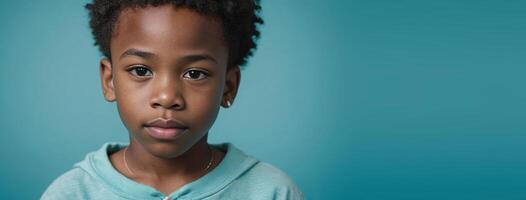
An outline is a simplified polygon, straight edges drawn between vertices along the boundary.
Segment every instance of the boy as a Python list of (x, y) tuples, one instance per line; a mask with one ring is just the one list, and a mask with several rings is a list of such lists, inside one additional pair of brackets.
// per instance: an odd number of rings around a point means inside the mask
[(142, 0), (96, 0), (86, 6), (90, 13), (90, 24), (95, 39), (105, 57), (100, 62), (101, 81), (104, 97), (108, 102), (116, 102), (120, 117), (129, 133), (130, 143), (106, 143), (97, 151), (89, 153), (84, 160), (74, 165), (73, 169), (60, 176), (48, 188), (40, 199), (303, 199), (302, 194), (288, 176), (278, 169), (245, 154), (230, 143), (211, 145), (207, 143), (208, 131), (216, 119), (220, 106), (230, 107), (236, 95), (240, 80), (240, 68), (256, 47), (255, 40), (260, 36), (256, 25), (264, 23), (258, 15), (260, 3), (249, 0), (198, 0), (192, 1)]

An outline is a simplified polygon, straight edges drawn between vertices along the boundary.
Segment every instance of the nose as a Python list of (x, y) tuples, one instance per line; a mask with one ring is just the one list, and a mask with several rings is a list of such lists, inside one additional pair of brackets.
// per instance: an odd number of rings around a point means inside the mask
[(182, 90), (181, 84), (174, 80), (170, 77), (164, 77), (159, 79), (153, 83), (153, 91), (151, 101), (151, 108), (157, 108), (161, 107), (166, 109), (181, 110), (185, 108), (185, 103)]

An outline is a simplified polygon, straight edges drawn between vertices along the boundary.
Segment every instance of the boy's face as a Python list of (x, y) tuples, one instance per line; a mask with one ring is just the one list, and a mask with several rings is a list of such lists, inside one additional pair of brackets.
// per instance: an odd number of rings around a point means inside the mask
[[(131, 9), (123, 10), (115, 25), (111, 42), (111, 62), (106, 59), (101, 60), (101, 77), (105, 99), (109, 101), (116, 101), (121, 119), (131, 135), (131, 139), (152, 154), (167, 158), (179, 156), (203, 138), (211, 127), (215, 120), (221, 105), (226, 106), (226, 100), (233, 101), (237, 91), (240, 75), (239, 68), (235, 67), (227, 72), (228, 49), (224, 39), (222, 27), (219, 21), (184, 8), (176, 8), (170, 5)], [(187, 128), (178, 136), (174, 139), (161, 139), (151, 136), (146, 124), (157, 118), (171, 119), (183, 123)]]

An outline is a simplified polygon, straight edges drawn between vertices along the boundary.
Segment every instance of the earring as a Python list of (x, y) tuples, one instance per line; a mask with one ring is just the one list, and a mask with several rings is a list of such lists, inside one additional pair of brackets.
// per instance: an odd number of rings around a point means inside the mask
[(230, 108), (232, 104), (231, 104), (230, 100), (227, 100), (226, 104), (227, 102), (227, 109), (229, 106)]

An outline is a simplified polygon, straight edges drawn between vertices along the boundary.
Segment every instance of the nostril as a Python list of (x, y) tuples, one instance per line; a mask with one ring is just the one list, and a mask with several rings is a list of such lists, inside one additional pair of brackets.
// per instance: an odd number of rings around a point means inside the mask
[(178, 110), (183, 108), (183, 106), (179, 104), (174, 104), (171, 108), (171, 109), (175, 109)]
[(184, 108), (184, 106), (183, 105), (178, 103), (169, 105), (167, 104), (154, 103), (150, 106), (153, 108), (157, 108), (161, 107), (167, 109), (180, 110)]

